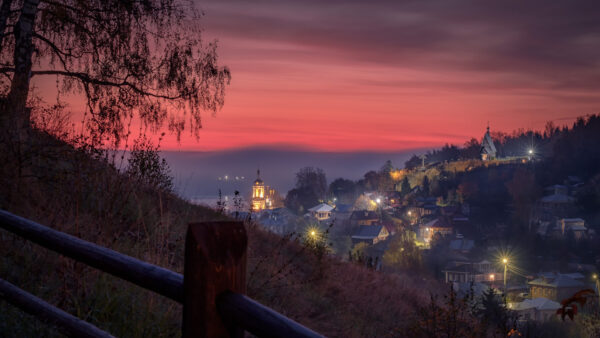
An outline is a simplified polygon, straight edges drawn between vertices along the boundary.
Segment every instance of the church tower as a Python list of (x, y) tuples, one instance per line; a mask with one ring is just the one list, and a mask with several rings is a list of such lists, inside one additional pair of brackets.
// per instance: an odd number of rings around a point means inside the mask
[(481, 147), (481, 152), (480, 152), (482, 160), (484, 161), (496, 159), (497, 151), (492, 139), (490, 132), (489, 123), (487, 129), (487, 130), (482, 140)]
[(260, 177), (260, 170), (257, 170), (257, 178), (254, 182), (252, 188), (252, 207), (253, 211), (260, 211), (266, 209), (266, 198), (265, 185), (263, 181)]

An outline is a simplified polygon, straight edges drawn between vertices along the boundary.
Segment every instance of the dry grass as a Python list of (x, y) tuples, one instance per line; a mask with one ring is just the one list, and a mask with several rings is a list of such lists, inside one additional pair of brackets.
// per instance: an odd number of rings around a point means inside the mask
[[(184, 237), (187, 223), (224, 218), (212, 210), (192, 205), (171, 194), (141, 187), (101, 159), (91, 159), (89, 153), (76, 150), (62, 143), (44, 140), (44, 152), (38, 152), (32, 160), (33, 165), (27, 170), (29, 177), (21, 177), (9, 157), (4, 159), (0, 180), (0, 208), (4, 209), (81, 238), (181, 273), (183, 269)], [(299, 242), (265, 232), (253, 225), (249, 225), (248, 294), (259, 301), (323, 334), (344, 337), (387, 336), (396, 335), (409, 325), (417, 306), (426, 300), (431, 286), (404, 276), (382, 274), (326, 256), (321, 258)], [(0, 230), (0, 277), (117, 336), (130, 337), (171, 337), (180, 335), (181, 306), (160, 296), (56, 254)], [(57, 332), (0, 300), (0, 335), (8, 337), (58, 336)]]

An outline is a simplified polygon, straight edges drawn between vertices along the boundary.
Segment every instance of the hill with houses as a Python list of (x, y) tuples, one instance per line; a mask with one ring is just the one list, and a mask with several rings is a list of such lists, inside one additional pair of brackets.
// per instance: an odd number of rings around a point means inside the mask
[[(319, 195), (310, 183), (298, 181), (295, 189), (289, 192), (284, 206), (269, 210), (259, 210), (255, 217), (271, 231), (283, 235), (292, 233), (309, 235), (316, 230), (320, 240), (328, 243), (331, 251), (344, 260), (387, 273), (407, 273), (433, 279), (452, 286), (457, 293), (465, 295), (474, 290), (480, 297), (490, 288), (503, 296), (523, 325), (534, 325), (556, 319), (556, 312), (562, 300), (581, 289), (596, 289), (600, 263), (600, 153), (593, 144), (600, 142), (600, 116), (593, 115), (577, 120), (572, 127), (559, 128), (549, 124), (544, 132), (521, 131), (508, 135), (492, 132), (488, 128), (479, 142), (468, 141), (463, 148), (450, 145), (410, 159), (403, 168), (395, 168), (389, 161), (378, 171), (367, 172), (361, 180), (355, 181), (339, 178), (331, 182), (325, 194)], [(313, 181), (324, 181), (324, 174), (314, 167), (302, 169), (322, 178)]]

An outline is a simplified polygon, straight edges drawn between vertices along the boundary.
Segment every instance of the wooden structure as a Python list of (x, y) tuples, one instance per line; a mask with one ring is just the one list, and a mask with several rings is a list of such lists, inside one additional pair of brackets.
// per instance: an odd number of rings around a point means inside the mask
[[(0, 209), (0, 227), (44, 247), (157, 293), (183, 304), (183, 318), (182, 331), (184, 337), (243, 337), (245, 330), (259, 337), (322, 337), (315, 332), (245, 296), (245, 288), (247, 236), (242, 222), (219, 222), (197, 223), (189, 225), (186, 240), (184, 275), (153, 265), (52, 229)], [(57, 308), (5, 281), (0, 278), (0, 297), (23, 310), (56, 327), (69, 336), (80, 337), (112, 337), (110, 334)]]

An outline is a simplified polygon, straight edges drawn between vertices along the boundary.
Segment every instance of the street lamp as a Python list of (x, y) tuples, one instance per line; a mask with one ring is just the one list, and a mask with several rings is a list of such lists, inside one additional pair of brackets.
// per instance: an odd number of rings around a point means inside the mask
[(593, 274), (592, 277), (594, 279), (596, 286), (596, 292), (598, 293), (599, 301), (599, 307), (600, 305), (600, 281), (597, 274)]
[(376, 201), (377, 204), (380, 204), (381, 203), (381, 199), (379, 198), (377, 198)]
[(506, 293), (507, 277), (507, 272), (508, 258), (504, 257), (502, 260), (502, 262), (504, 265), (504, 273), (503, 277), (504, 285), (504, 290)]

